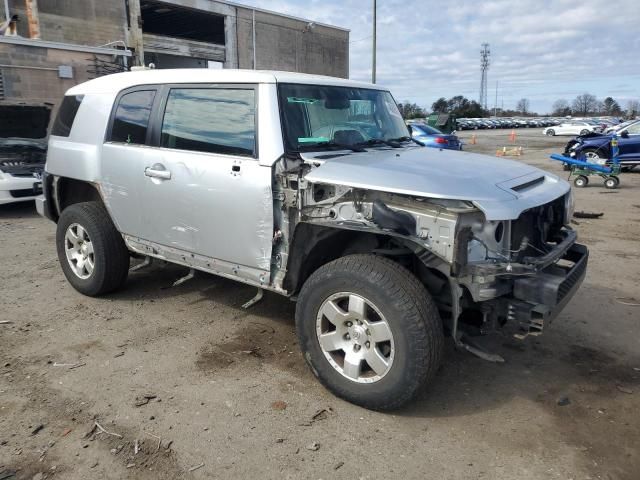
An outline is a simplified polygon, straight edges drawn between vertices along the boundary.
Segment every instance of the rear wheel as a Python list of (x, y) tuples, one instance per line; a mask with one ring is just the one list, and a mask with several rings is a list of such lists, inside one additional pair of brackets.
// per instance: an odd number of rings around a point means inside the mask
[(589, 182), (589, 180), (587, 176), (581, 175), (577, 177), (576, 177), (574, 181), (574, 185), (578, 188), (582, 188), (587, 186)]
[(326, 264), (311, 275), (301, 290), (296, 309), (296, 325), (300, 344), (306, 360), (313, 372), (326, 387), (338, 396), (363, 407), (378, 410), (389, 410), (398, 408), (411, 400), (435, 373), (440, 364), (443, 346), (442, 324), (434, 303), (427, 291), (412, 273), (388, 259), (371, 255), (350, 255)]
[(584, 129), (580, 131), (580, 135), (587, 135), (590, 131), (588, 129)]
[(113, 224), (104, 206), (99, 202), (85, 202), (72, 205), (62, 212), (57, 225), (56, 242), (58, 257), (64, 274), (73, 287), (81, 293), (90, 296), (98, 296), (114, 290), (123, 285), (127, 277), (129, 266), (129, 253), (120, 234)]
[(607, 177), (604, 182), (605, 187), (608, 189), (613, 189), (617, 188), (619, 184), (619, 180), (615, 177)]
[(556, 130), (550, 129), (546, 131), (546, 135), (549, 136), (555, 136), (555, 131)]

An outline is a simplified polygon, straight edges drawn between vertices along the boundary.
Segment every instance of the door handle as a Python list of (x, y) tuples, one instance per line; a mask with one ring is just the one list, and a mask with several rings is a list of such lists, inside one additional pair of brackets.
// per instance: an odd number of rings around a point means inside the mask
[(164, 179), (162, 180), (167, 180), (171, 179), (171, 172), (165, 169), (162, 165), (157, 164), (150, 167), (146, 167), (144, 171), (145, 176), (153, 178)]

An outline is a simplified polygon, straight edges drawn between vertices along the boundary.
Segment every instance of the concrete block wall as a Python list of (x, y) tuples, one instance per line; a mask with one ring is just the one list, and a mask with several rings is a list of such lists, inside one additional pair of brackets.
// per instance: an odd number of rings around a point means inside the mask
[[(265, 12), (256, 11), (256, 68), (303, 72), (304, 73), (319, 74), (345, 78), (349, 77), (349, 32), (316, 24), (310, 29), (308, 22)], [(240, 68), (253, 68), (253, 41), (252, 10), (238, 7), (237, 12), (238, 63)]]
[[(127, 22), (124, 0), (37, 0), (39, 22), (40, 38), (44, 40), (66, 43), (93, 46), (103, 45), (109, 42), (125, 39)], [(26, 9), (24, 0), (9, 0), (9, 7), (11, 12), (20, 15), (20, 21), (18, 25), (18, 33), (25, 38), (29, 38), (29, 34)]]
[[(91, 53), (0, 43), (0, 65), (11, 65), (11, 67), (0, 67), (3, 76), (5, 101), (9, 102), (52, 103), (55, 115), (58, 106), (66, 90), (79, 83), (89, 80), (91, 75), (87, 72), (93, 57)], [(73, 79), (59, 79), (57, 69), (59, 65), (71, 65), (73, 69)], [(109, 56), (100, 55), (97, 57), (108, 61), (113, 59)], [(39, 69), (26, 68), (35, 66)]]

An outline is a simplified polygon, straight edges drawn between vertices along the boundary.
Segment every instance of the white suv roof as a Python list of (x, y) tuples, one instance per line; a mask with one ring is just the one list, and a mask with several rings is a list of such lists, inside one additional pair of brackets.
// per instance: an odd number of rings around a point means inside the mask
[(89, 81), (71, 88), (66, 94), (71, 95), (91, 94), (104, 93), (116, 93), (126, 88), (139, 85), (156, 84), (182, 83), (295, 83), (383, 89), (376, 85), (364, 83), (333, 77), (290, 72), (251, 70), (227, 69), (218, 70), (210, 69), (196, 68), (194, 69), (173, 69), (141, 70), (108, 75)]

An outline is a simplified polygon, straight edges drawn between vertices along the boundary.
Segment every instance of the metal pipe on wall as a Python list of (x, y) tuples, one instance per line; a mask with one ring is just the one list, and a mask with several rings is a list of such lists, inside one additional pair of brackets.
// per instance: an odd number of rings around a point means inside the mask
[(252, 12), (252, 43), (253, 65), (253, 69), (256, 70), (256, 26), (255, 9), (253, 9)]
[(7, 21), (8, 20), (10, 19), (9, 7), (8, 0), (4, 0), (5, 16)]

